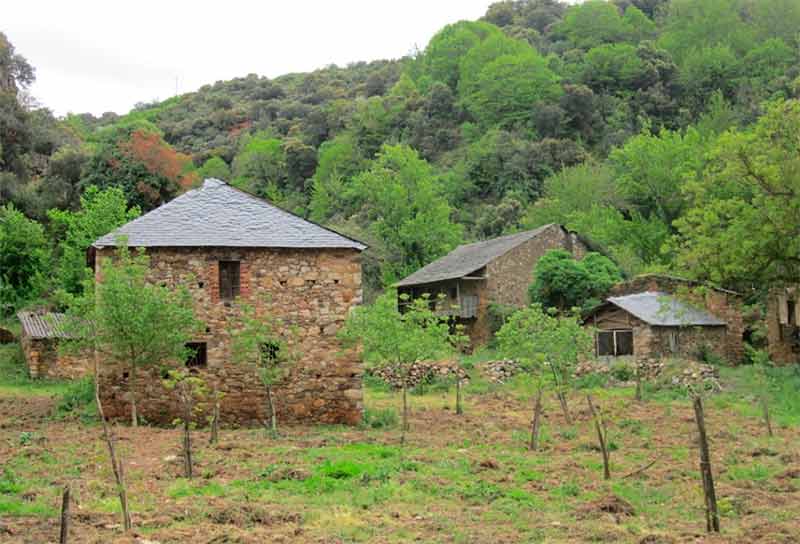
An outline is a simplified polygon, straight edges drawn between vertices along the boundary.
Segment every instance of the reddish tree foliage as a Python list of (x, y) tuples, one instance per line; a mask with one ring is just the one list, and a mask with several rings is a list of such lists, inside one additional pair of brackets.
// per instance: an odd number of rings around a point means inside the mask
[(193, 186), (199, 180), (196, 172), (192, 171), (192, 161), (188, 155), (178, 152), (162, 139), (158, 134), (141, 130), (137, 130), (131, 133), (130, 139), (119, 143), (121, 151), (130, 158), (140, 161), (150, 173), (157, 175), (161, 175), (177, 184), (185, 190)]

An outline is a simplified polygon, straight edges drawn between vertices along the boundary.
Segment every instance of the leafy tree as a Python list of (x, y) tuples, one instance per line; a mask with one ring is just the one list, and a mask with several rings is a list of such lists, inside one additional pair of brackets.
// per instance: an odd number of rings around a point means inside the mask
[(686, 186), (685, 193), (690, 200), (690, 210), (675, 222), (679, 233), (676, 243), (679, 264), (691, 270), (696, 276), (733, 287), (756, 286), (795, 282), (800, 275), (800, 175), (800, 159), (797, 153), (796, 137), (800, 130), (800, 100), (776, 101), (752, 129), (742, 131), (733, 129), (721, 136), (710, 153), (709, 163), (705, 170)]
[(343, 133), (321, 145), (318, 153), (319, 157), (318, 165), (313, 177), (313, 188), (310, 206), (312, 220), (325, 221), (337, 215), (349, 215), (352, 211), (344, 195), (345, 185), (352, 176), (366, 168), (367, 163), (351, 134)]
[(547, 251), (538, 261), (533, 272), (534, 279), (529, 288), (529, 296), (532, 302), (537, 302), (548, 308), (553, 307), (563, 311), (568, 311), (576, 307), (586, 309), (597, 304), (600, 298), (615, 284), (622, 280), (622, 274), (617, 265), (610, 259), (598, 253), (590, 252), (581, 260), (575, 259), (571, 253), (561, 249)]
[(11, 204), (0, 207), (0, 316), (9, 313), (25, 301), (31, 300), (38, 296), (44, 288), (46, 272), (50, 257), (43, 227), (35, 221), (27, 218)]
[(483, 22), (462, 21), (446, 26), (432, 37), (419, 61), (422, 73), (418, 76), (427, 78), (432, 82), (438, 81), (447, 84), (452, 90), (456, 91), (461, 72), (460, 67), (461, 59), (468, 53), (471, 48), (490, 36), (500, 35), (500, 30), (493, 25)]
[(54, 274), (57, 286), (72, 294), (80, 294), (85, 282), (94, 274), (86, 267), (86, 251), (97, 238), (138, 217), (140, 213), (137, 207), (128, 207), (125, 195), (120, 187), (112, 187), (102, 190), (90, 185), (80, 198), (80, 210), (74, 212), (55, 209), (51, 209), (48, 213), (52, 229), (60, 240), (57, 246), (57, 256), (55, 262)]
[(277, 319), (265, 313), (254, 306), (239, 302), (239, 315), (232, 322), (231, 336), (232, 340), (231, 347), (232, 355), (235, 362), (249, 366), (257, 375), (264, 389), (266, 401), (265, 412), (269, 419), (269, 428), (272, 433), (277, 433), (277, 413), (274, 399), (276, 386), (287, 376), (295, 354), (291, 353), (289, 349), (292, 331)]
[(198, 170), (198, 174), (201, 179), (213, 178), (228, 181), (231, 179), (231, 173), (228, 164), (220, 157), (211, 157), (203, 163), (203, 165)]
[(73, 315), (71, 328), (77, 345), (93, 350), (105, 361), (121, 365), (127, 370), (131, 405), (131, 423), (135, 428), (138, 424), (137, 397), (137, 373), (153, 367), (185, 360), (187, 353), (186, 344), (202, 326), (195, 316), (190, 293), (184, 286), (174, 289), (150, 283), (147, 278), (150, 268), (148, 256), (142, 251), (133, 254), (122, 244), (114, 257), (100, 260), (100, 282), (87, 281), (81, 296), (70, 298), (68, 315)]
[(735, 81), (742, 71), (741, 62), (732, 49), (725, 44), (692, 51), (686, 54), (681, 66), (678, 80), (682, 87), (689, 106), (696, 113), (705, 110), (708, 100), (717, 91), (722, 92), (726, 98), (732, 97), (735, 90)]
[(388, 284), (414, 271), (453, 248), (461, 239), (461, 228), (450, 220), (452, 209), (437, 186), (436, 179), (428, 163), (419, 157), (417, 153), (406, 145), (385, 146), (370, 168), (353, 179), (350, 188), (353, 200), (359, 204), (359, 215), (369, 226), (370, 231), (386, 244), (391, 259), (382, 266), (383, 281)]
[(181, 411), (181, 416), (175, 420), (173, 424), (181, 424), (183, 431), (182, 450), (184, 462), (184, 476), (188, 479), (193, 479), (193, 463), (191, 430), (194, 425), (193, 421), (200, 409), (199, 403), (208, 395), (208, 388), (206, 382), (201, 377), (182, 369), (176, 369), (167, 371), (167, 378), (161, 380), (167, 390), (172, 391), (177, 395)]
[(605, 44), (624, 42), (635, 42), (653, 35), (656, 26), (647, 16), (634, 6), (629, 6), (623, 15), (617, 6), (604, 0), (589, 0), (580, 4), (572, 6), (567, 10), (562, 21), (556, 27), (556, 35), (563, 36), (576, 47), (584, 49), (589, 49)]
[(591, 356), (593, 345), (592, 333), (582, 326), (577, 316), (556, 315), (547, 311), (539, 304), (534, 304), (529, 307), (513, 313), (497, 333), (498, 350), (503, 356), (515, 359), (534, 377), (537, 385), (537, 397), (530, 443), (531, 449), (536, 449), (539, 428), (536, 422), (540, 421), (541, 403), (541, 391), (548, 385), (547, 376), (552, 375), (552, 385), (560, 402), (567, 424), (571, 423), (567, 400), (567, 393), (573, 368), (581, 360)]
[(639, 56), (637, 47), (629, 44), (620, 43), (618, 44), (605, 44), (591, 49), (586, 54), (581, 78), (583, 82), (594, 90), (603, 91), (635, 90), (644, 86), (650, 73), (646, 64)]
[(285, 185), (287, 177), (286, 155), (281, 140), (266, 133), (260, 133), (245, 139), (233, 163), (234, 184), (261, 196), (267, 196), (271, 188), (281, 188)]
[(409, 427), (407, 394), (410, 367), (417, 361), (438, 359), (453, 356), (460, 341), (458, 332), (452, 332), (448, 321), (431, 309), (432, 301), (426, 296), (411, 300), (404, 294), (399, 299), (403, 307), (402, 311), (398, 308), (398, 294), (393, 290), (388, 290), (371, 305), (358, 307), (351, 313), (339, 335), (348, 345), (359, 344), (363, 347), (362, 356), (367, 365), (374, 367), (390, 367), (401, 376), (402, 404), (402, 425), (401, 444), (405, 442), (405, 435)]

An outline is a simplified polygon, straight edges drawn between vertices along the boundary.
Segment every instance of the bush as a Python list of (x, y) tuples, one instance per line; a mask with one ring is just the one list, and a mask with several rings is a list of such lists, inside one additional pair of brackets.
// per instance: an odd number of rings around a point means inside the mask
[(384, 429), (393, 427), (397, 425), (398, 418), (395, 410), (390, 408), (382, 409), (375, 409), (365, 408), (364, 413), (364, 425), (374, 429)]
[(617, 381), (626, 382), (633, 380), (636, 374), (634, 366), (631, 362), (623, 360), (613, 361), (611, 365), (610, 373)]
[(82, 379), (72, 382), (61, 395), (56, 405), (56, 416), (60, 417), (75, 416), (84, 421), (94, 420), (97, 415), (95, 400), (94, 381), (90, 376)]
[(498, 303), (490, 303), (488, 306), (487, 316), (489, 329), (491, 336), (491, 342), (494, 343), (494, 335), (500, 330), (507, 320), (517, 309), (511, 306)]

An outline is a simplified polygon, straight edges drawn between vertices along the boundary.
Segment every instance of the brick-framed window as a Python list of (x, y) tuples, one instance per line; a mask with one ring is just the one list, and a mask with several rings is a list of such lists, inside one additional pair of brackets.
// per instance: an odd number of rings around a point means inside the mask
[(191, 342), (186, 344), (186, 348), (190, 351), (185, 362), (186, 367), (191, 368), (201, 368), (207, 366), (207, 346), (206, 342)]
[(231, 260), (220, 260), (218, 264), (218, 274), (219, 296), (222, 301), (231, 301), (235, 299), (240, 295), (241, 283), (240, 279), (241, 269), (240, 262)]

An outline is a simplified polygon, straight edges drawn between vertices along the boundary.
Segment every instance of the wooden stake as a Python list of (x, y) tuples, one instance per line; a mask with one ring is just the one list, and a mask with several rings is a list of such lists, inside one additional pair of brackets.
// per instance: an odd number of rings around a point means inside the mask
[(67, 544), (68, 542), (69, 527), (70, 507), (70, 486), (66, 485), (63, 490), (62, 497), (62, 502), (60, 524), (60, 531), (59, 544)]
[(699, 396), (695, 396), (693, 402), (696, 422), (698, 427), (700, 456), (700, 468), (705, 499), (706, 507), (706, 518), (707, 532), (720, 532), (720, 527), (719, 518), (709, 451), (709, 447), (707, 438), (702, 400)]
[(532, 422), (529, 449), (533, 451), (537, 451), (539, 446), (539, 439), (541, 419), (542, 409), (542, 399), (543, 391), (541, 387), (540, 387), (537, 392), (534, 408), (534, 412)]
[(771, 424), (771, 420), (768, 403), (766, 397), (762, 395), (761, 400), (762, 409), (764, 421), (768, 431), (768, 435), (771, 437), (774, 436), (773, 429)]
[(604, 479), (609, 480), (610, 478), (610, 471), (609, 454), (606, 441), (606, 432), (605, 425), (601, 417), (595, 409), (590, 396), (587, 394), (587, 401), (592, 417), (593, 417), (603, 460), (604, 470)]
[(462, 401), (461, 379), (459, 375), (456, 378), (456, 414), (459, 415), (463, 414)]

